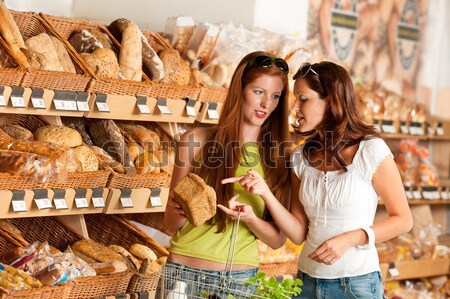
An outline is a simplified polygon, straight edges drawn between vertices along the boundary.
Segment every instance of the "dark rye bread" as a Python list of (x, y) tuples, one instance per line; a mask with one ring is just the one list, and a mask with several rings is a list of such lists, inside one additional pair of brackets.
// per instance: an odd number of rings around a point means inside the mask
[(182, 178), (178, 184), (174, 187), (174, 201), (179, 204), (184, 211), (187, 219), (193, 226), (200, 226), (206, 221), (212, 218), (216, 213), (216, 194), (213, 188), (207, 185), (197, 174), (190, 173)]

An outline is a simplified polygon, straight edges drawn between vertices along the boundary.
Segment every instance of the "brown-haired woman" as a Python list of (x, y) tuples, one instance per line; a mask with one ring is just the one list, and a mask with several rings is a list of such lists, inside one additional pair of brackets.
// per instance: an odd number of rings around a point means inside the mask
[[(257, 194), (267, 194), (263, 198), (269, 211), (282, 232), (297, 245), (306, 242), (298, 259), (299, 277), (303, 282), (301, 297), (307, 298), (383, 298), (383, 294), (378, 257), (374, 244), (397, 236), (412, 229), (412, 218), (400, 176), (389, 148), (372, 127), (366, 124), (359, 113), (351, 79), (347, 71), (341, 66), (332, 62), (325, 61), (313, 64), (305, 63), (295, 75), (294, 93), (297, 98), (293, 108), (296, 114), (296, 132), (305, 137), (305, 143), (296, 149), (291, 157), (293, 196), (290, 212), (280, 204), (256, 174), (250, 172), (246, 177), (240, 179), (245, 189)], [(379, 197), (384, 201), (388, 214), (387, 218), (375, 224), (373, 223)], [(225, 182), (236, 180), (232, 177)]]
[[(213, 128), (198, 127), (183, 134), (179, 143), (171, 184), (172, 189), (187, 173), (194, 172), (204, 179), (206, 183), (216, 190), (218, 205), (230, 206), (231, 219), (237, 217), (237, 205), (241, 206), (239, 227), (232, 269), (232, 278), (245, 280), (257, 274), (258, 260), (257, 238), (274, 248), (278, 248), (284, 244), (286, 238), (274, 223), (268, 220), (265, 205), (261, 197), (247, 192), (238, 184), (222, 184), (222, 179), (243, 175), (252, 169), (265, 179), (270, 190), (283, 201), (280, 205), (285, 206), (290, 198), (290, 176), (286, 169), (288, 144), (287, 143), (289, 109), (288, 104), (288, 66), (284, 60), (263, 52), (258, 51), (249, 54), (242, 59), (234, 72), (226, 99), (223, 106), (218, 126)], [(165, 212), (165, 223), (178, 233), (171, 239), (169, 261), (171, 265), (183, 266), (186, 276), (189, 269), (201, 269), (215, 275), (223, 275), (226, 267), (233, 225), (226, 213), (219, 209), (212, 220), (196, 228), (187, 221), (182, 209), (170, 197)], [(194, 295), (207, 290), (205, 285), (196, 286), (187, 284), (186, 294)]]

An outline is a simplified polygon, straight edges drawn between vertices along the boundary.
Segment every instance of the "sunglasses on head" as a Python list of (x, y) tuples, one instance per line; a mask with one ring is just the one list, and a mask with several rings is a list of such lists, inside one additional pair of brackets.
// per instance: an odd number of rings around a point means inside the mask
[(249, 68), (255, 67), (260, 68), (271, 68), (273, 64), (274, 65), (280, 70), (284, 73), (287, 74), (289, 73), (289, 69), (288, 65), (285, 60), (281, 59), (282, 58), (277, 58), (266, 55), (260, 55), (251, 59), (247, 66)]
[(314, 74), (315, 75), (320, 78), (319, 74), (313, 69), (311, 64), (307, 62), (305, 63), (303, 63), (299, 70), (297, 72), (294, 77), (294, 79), (298, 78), (299, 76), (304, 77), (310, 72)]

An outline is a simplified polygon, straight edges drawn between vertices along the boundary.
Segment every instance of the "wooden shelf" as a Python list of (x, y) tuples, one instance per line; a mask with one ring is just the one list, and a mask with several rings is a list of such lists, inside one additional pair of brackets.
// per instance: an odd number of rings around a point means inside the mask
[[(214, 103), (207, 102), (203, 103), (199, 113), (198, 112), (197, 118), (196, 120), (201, 123), (208, 124), (217, 124), (223, 107), (223, 103)], [(211, 112), (211, 108), (216, 105), (217, 105), (217, 109), (214, 109), (212, 113), (207, 111), (210, 110)], [(214, 117), (217, 116), (217, 118)]]
[(381, 271), (382, 275), (384, 281), (396, 281), (400, 280), (421, 278), (428, 277), (443, 275), (447, 275), (449, 272), (450, 259), (446, 258), (441, 259), (425, 260), (420, 260), (406, 261), (394, 264), (399, 274), (398, 276), (391, 276), (389, 272), (389, 264), (380, 264)]
[[(150, 198), (152, 190), (158, 190), (154, 189), (142, 188), (144, 189), (128, 189), (128, 194), (121, 196), (125, 189), (110, 189), (110, 191), (105, 206), (104, 213), (109, 214), (143, 213), (156, 212), (164, 212), (168, 200), (169, 188), (161, 188), (159, 196), (156, 196), (156, 204), (152, 205), (152, 201)], [(123, 207), (125, 206), (129, 205), (129, 207)]]
[[(423, 199), (420, 199), (416, 200), (407, 200), (409, 205), (421, 205), (425, 204), (432, 205), (450, 205), (450, 200), (431, 200)], [(384, 204), (381, 200), (380, 202), (379, 200), (378, 205), (384, 205)]]
[(437, 135), (419, 135), (403, 134), (399, 133), (395, 134), (381, 133), (384, 138), (393, 140), (400, 139), (416, 139), (425, 141), (429, 140), (430, 141), (450, 141), (450, 136), (444, 135), (443, 136)]

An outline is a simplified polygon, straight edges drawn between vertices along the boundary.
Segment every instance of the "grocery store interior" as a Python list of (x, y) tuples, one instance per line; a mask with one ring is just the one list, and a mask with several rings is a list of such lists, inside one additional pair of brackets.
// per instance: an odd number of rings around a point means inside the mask
[[(2, 0), (0, 25), (0, 131), (12, 137), (0, 137), (0, 174), (0, 298), (189, 298), (171, 294), (159, 297), (159, 287), (171, 237), (177, 233), (164, 225), (164, 212), (168, 199), (176, 145), (183, 133), (198, 126), (211, 127), (217, 125), (233, 73), (240, 60), (251, 51), (263, 50), (285, 59), (289, 66), (290, 92), (294, 84), (293, 75), (304, 62), (333, 61), (345, 67), (351, 75), (362, 114), (380, 132), (390, 149), (399, 170), (414, 222), (412, 230), (393, 239), (376, 244), (385, 295), (389, 298), (450, 298), (450, 120), (450, 0), (249, 0), (245, 1), (169, 0), (94, 0)], [(259, 269), (279, 282), (297, 276), (297, 258), (303, 247), (287, 240), (285, 245), (275, 250), (258, 240)], [(142, 46), (139, 75), (130, 75), (122, 69), (120, 57), (122, 32), (120, 26), (137, 25)], [(34, 254), (46, 266), (57, 265), (61, 277), (37, 275), (38, 262), (29, 263)], [(388, 217), (384, 204), (379, 201), (374, 222)], [(162, 160), (170, 162), (161, 168), (146, 162), (137, 167), (139, 161)], [(93, 39), (106, 52), (93, 56), (98, 47), (86, 51)], [(47, 44), (54, 44), (55, 56), (42, 58), (47, 50)], [(303, 141), (290, 129), (292, 147)], [(152, 150), (147, 150), (142, 142), (154, 143)], [(47, 145), (33, 144), (34, 140), (51, 142)], [(20, 35), (24, 46), (10, 36)], [(64, 262), (52, 257), (62, 252)], [(67, 62), (54, 65), (63, 55)], [(119, 265), (113, 254), (126, 261)], [(60, 153), (68, 147), (72, 154)], [(66, 263), (75, 265), (75, 269), (65, 267)], [(127, 164), (131, 155), (131, 173)]]

